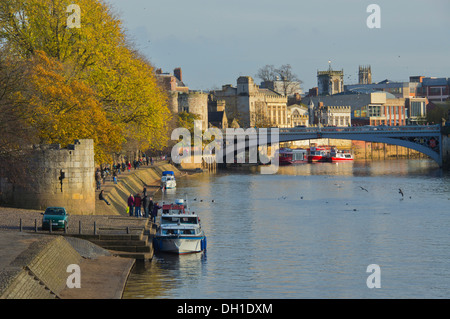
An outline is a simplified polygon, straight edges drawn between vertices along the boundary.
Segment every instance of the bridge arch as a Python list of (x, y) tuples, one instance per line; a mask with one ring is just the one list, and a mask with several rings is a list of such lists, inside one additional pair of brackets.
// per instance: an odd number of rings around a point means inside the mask
[[(378, 143), (384, 143), (392, 145), (396, 145), (415, 150), (428, 156), (435, 161), (441, 168), (443, 163), (442, 154), (442, 137), (439, 125), (432, 125), (428, 126), (422, 126), (374, 127), (327, 127), (323, 128), (317, 127), (274, 129), (259, 129), (256, 131), (258, 136), (258, 147), (264, 144), (281, 143), (302, 140), (311, 140), (324, 138), (350, 140), (354, 140)], [(244, 138), (246, 142), (245, 149), (248, 149), (248, 137), (245, 132), (240, 131), (236, 135), (237, 138)], [(274, 131), (276, 134), (277, 140), (272, 141)], [(261, 134), (265, 135), (263, 139), (259, 138)], [(227, 149), (226, 153), (233, 151)]]
[(415, 150), (430, 157), (432, 159), (437, 162), (440, 167), (442, 165), (442, 161), (440, 155), (431, 148), (408, 140), (404, 140), (399, 138), (381, 137), (366, 137), (362, 136), (357, 138), (356, 137), (350, 138), (347, 136), (341, 136), (337, 135), (335, 136), (326, 136), (310, 138), (300, 138), (288, 140), (280, 141), (280, 143), (285, 142), (303, 140), (310, 140), (326, 138), (334, 139), (351, 140), (379, 143), (383, 143), (392, 145), (396, 145)]

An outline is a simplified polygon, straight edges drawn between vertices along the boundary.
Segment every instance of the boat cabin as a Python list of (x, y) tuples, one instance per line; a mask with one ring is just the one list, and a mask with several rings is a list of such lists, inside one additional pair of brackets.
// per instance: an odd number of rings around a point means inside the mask
[(187, 215), (183, 216), (175, 215), (165, 215), (167, 216), (162, 215), (161, 218), (161, 225), (166, 224), (166, 225), (171, 224), (175, 225), (184, 224), (191, 224), (193, 225), (198, 224), (198, 217), (194, 215)]
[(188, 227), (183, 225), (175, 227), (171, 227), (166, 225), (165, 227), (161, 228), (161, 235), (197, 235), (201, 233), (201, 232), (200, 228)]

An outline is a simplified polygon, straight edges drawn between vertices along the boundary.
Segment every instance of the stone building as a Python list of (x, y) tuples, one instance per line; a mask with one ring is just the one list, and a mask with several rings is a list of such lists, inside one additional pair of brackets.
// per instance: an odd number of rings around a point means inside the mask
[(208, 124), (208, 94), (200, 91), (190, 91), (185, 93), (178, 93), (178, 112), (185, 112), (195, 114), (199, 116), (202, 122), (202, 129), (205, 130), (209, 127)]
[(167, 73), (163, 73), (161, 69), (157, 69), (155, 73), (156, 78), (160, 86), (167, 92), (169, 109), (174, 113), (178, 113), (178, 94), (181, 92), (185, 93), (189, 92), (189, 88), (183, 83), (182, 78), (182, 73), (181, 68), (174, 69), (174, 74)]
[(332, 70), (331, 65), (327, 71), (317, 71), (318, 91), (318, 95), (331, 95), (339, 93), (344, 91), (344, 79), (343, 81), (344, 75), (343, 70), (339, 71)]
[(309, 126), (309, 114), (308, 107), (302, 104), (295, 104), (287, 106), (288, 112), (288, 121), (290, 125), (290, 127), (303, 126)]
[(173, 113), (186, 112), (198, 115), (202, 121), (202, 129), (208, 129), (208, 94), (203, 92), (190, 90), (183, 81), (182, 71), (179, 67), (174, 69), (173, 74), (167, 73), (162, 73), (161, 69), (156, 69), (156, 78), (163, 89), (167, 92), (169, 108)]
[(339, 106), (325, 105), (324, 102), (318, 102), (315, 106), (311, 98), (310, 99), (307, 112), (309, 116), (309, 124), (315, 126), (319, 125), (326, 126), (337, 126), (335, 127), (351, 126), (351, 106)]
[(350, 106), (351, 110), (351, 121), (353, 125), (406, 125), (407, 118), (406, 105), (406, 98), (397, 98), (392, 94), (385, 92), (359, 93), (353, 93), (347, 92), (328, 96), (309, 97), (311, 103), (317, 105), (320, 103), (327, 106)]
[(229, 123), (236, 119), (241, 127), (265, 127), (269, 126), (280, 127), (289, 127), (287, 109), (287, 97), (284, 96), (270, 89), (264, 89), (255, 84), (253, 78), (249, 76), (242, 76), (237, 79), (237, 86), (228, 85), (224, 85), (221, 90), (216, 90), (211, 92), (215, 99), (225, 101), (225, 108)]
[(324, 106), (319, 104), (318, 115), (318, 119), (320, 119), (322, 125), (326, 126), (330, 126), (343, 127), (351, 126), (351, 106)]

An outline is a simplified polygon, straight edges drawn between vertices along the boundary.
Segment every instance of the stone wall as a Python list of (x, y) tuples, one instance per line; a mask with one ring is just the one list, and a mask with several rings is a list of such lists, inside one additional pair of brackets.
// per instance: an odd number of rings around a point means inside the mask
[[(61, 206), (66, 208), (69, 214), (95, 214), (95, 176), (94, 147), (93, 140), (87, 139), (81, 140), (77, 140), (66, 148), (62, 148), (57, 144), (36, 146), (31, 157), (27, 175), (22, 177), (26, 186), (13, 185), (11, 193), (6, 203), (11, 206), (21, 208), (42, 210), (49, 206)], [(62, 180), (60, 178), (62, 174), (65, 176)]]

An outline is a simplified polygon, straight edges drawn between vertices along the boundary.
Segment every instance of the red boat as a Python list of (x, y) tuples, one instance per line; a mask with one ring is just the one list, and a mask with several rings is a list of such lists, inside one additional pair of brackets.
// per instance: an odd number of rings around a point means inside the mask
[(297, 149), (284, 148), (279, 150), (279, 164), (282, 165), (288, 165), (300, 163), (304, 163), (306, 161), (307, 155), (307, 150), (301, 148)]
[(310, 163), (315, 162), (328, 162), (328, 160), (331, 149), (330, 147), (311, 147), (309, 150), (307, 157), (307, 161)]
[(353, 157), (350, 151), (348, 150), (342, 150), (332, 149), (329, 156), (329, 161), (332, 162), (351, 161), (353, 161)]

